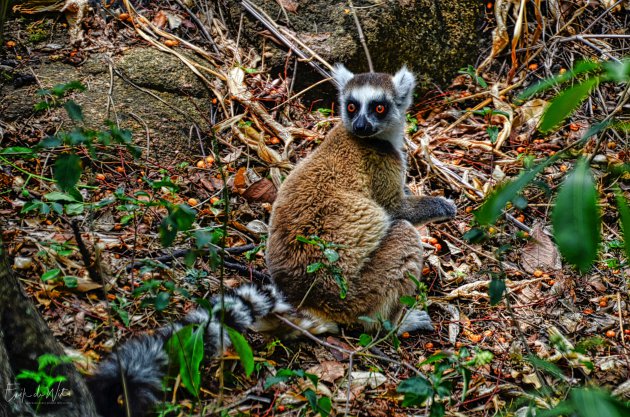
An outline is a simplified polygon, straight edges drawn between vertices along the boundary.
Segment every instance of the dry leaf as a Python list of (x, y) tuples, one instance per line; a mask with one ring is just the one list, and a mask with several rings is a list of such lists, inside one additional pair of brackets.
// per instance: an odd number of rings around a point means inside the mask
[(277, 196), (277, 190), (273, 182), (266, 178), (264, 178), (249, 186), (242, 195), (249, 201), (252, 202), (273, 203)]
[(513, 124), (514, 130), (526, 124), (528, 132), (532, 132), (537, 126), (548, 103), (547, 101), (540, 99), (535, 99), (528, 101), (516, 109), (516, 113)]
[(247, 179), (245, 174), (247, 169), (244, 167), (240, 167), (234, 177), (233, 185), (236, 190), (239, 194), (242, 194), (247, 186)]
[(556, 246), (548, 236), (544, 232), (540, 223), (536, 223), (532, 229), (531, 235), (532, 239), (526, 244), (522, 251), (521, 258), (521, 263), (524, 270), (531, 274), (537, 269), (547, 272), (560, 270), (562, 268), (561, 259)]
[(351, 372), (351, 387), (355, 387), (357, 386), (364, 387), (368, 386), (373, 389), (374, 389), (383, 384), (388, 380), (383, 374), (378, 372), (361, 371)]
[(294, 0), (277, 0), (278, 4), (284, 9), (289, 12), (294, 13), (296, 13), (298, 8), (298, 2)]
[(77, 286), (75, 289), (81, 292), (87, 292), (96, 289), (102, 288), (102, 285), (94, 282), (91, 279), (87, 278), (78, 277), (77, 282)]
[(324, 361), (310, 368), (305, 372), (315, 374), (321, 381), (329, 382), (332, 383), (345, 375), (345, 366), (343, 363), (336, 361)]
[(166, 14), (161, 10), (160, 9), (153, 19), (152, 24), (161, 29), (165, 27), (168, 21), (168, 18)]

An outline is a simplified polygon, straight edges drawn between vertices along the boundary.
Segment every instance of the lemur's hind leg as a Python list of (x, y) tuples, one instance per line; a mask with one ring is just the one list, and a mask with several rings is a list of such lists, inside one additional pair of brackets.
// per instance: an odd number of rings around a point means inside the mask
[[(415, 294), (416, 285), (409, 275), (413, 275), (416, 279), (420, 280), (423, 263), (421, 239), (419, 233), (408, 221), (398, 220), (393, 222), (379, 246), (372, 254), (357, 276), (348, 280), (348, 292), (346, 298), (337, 302), (344, 302), (345, 313), (343, 319), (347, 324), (357, 322), (360, 316), (380, 317), (396, 324), (403, 314), (403, 306), (400, 302), (400, 297)], [(432, 329), (427, 313), (412, 310), (405, 318), (401, 326), (401, 331), (410, 331), (422, 329)], [(376, 323), (365, 323), (367, 331), (375, 330)]]

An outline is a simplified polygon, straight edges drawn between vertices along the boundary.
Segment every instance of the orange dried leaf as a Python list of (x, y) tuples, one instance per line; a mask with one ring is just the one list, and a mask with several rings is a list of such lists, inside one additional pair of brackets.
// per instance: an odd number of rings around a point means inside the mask
[(154, 16), (152, 23), (159, 28), (164, 28), (168, 22), (168, 18), (166, 14), (161, 10)]

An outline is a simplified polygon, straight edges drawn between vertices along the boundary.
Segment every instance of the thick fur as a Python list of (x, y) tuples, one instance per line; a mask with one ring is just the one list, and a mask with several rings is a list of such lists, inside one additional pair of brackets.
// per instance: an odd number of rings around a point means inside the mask
[[(337, 66), (334, 74), (340, 93), (341, 123), (330, 132), (320, 146), (294, 169), (282, 185), (272, 210), (267, 255), (267, 265), (274, 281), (289, 303), (324, 320), (344, 324), (358, 323), (360, 316), (387, 319), (396, 323), (403, 311), (399, 301), (401, 296), (414, 294), (415, 285), (408, 275), (420, 278), (423, 265), (421, 239), (414, 225), (451, 218), (457, 213), (454, 204), (444, 198), (407, 196), (403, 190), (406, 166), (402, 149), (406, 110), (411, 102), (414, 83), (413, 75), (404, 68), (394, 75), (372, 73), (355, 75), (342, 66)], [(315, 235), (327, 242), (339, 245), (340, 259), (334, 264), (340, 267), (349, 287), (345, 300), (340, 297), (340, 289), (334, 278), (324, 269), (308, 274), (307, 265), (323, 261), (322, 251), (317, 246), (297, 241), (299, 235), (307, 237)], [(427, 315), (414, 313), (407, 316), (402, 328), (409, 330), (431, 327)], [(386, 115), (375, 115), (374, 103), (386, 105)], [(370, 126), (356, 129), (359, 118)], [(350, 102), (355, 107), (352, 115), (348, 108)]]
[(130, 416), (137, 417), (147, 415), (162, 397), (162, 380), (169, 370), (169, 358), (165, 349), (165, 344), (171, 336), (185, 325), (192, 323), (205, 326), (205, 344), (206, 354), (211, 357), (218, 355), (221, 347), (226, 348), (230, 346), (230, 340), (221, 322), (239, 331), (243, 331), (249, 327), (266, 326), (265, 317), (275, 313), (287, 313), (291, 308), (274, 286), (259, 287), (252, 285), (244, 285), (223, 297), (215, 296), (210, 301), (213, 308), (210, 312), (202, 308), (193, 311), (186, 316), (183, 322), (163, 327), (152, 334), (147, 334), (132, 338), (123, 344), (105, 360), (101, 363), (93, 376), (88, 379), (88, 385), (93, 396), (99, 414), (104, 417), (125, 417), (129, 406)]
[[(190, 313), (182, 323), (167, 326), (151, 334), (130, 339), (101, 364), (89, 382), (99, 413), (104, 417), (126, 417), (128, 406), (131, 417), (147, 415), (162, 395), (162, 378), (168, 373), (169, 359), (163, 346), (174, 332), (191, 323), (205, 326), (207, 355), (214, 356), (231, 343), (221, 322), (240, 331), (247, 329), (266, 332), (280, 331), (284, 337), (291, 336), (272, 313), (279, 313), (313, 334), (337, 331), (337, 324), (357, 324), (360, 316), (387, 319), (394, 323), (403, 318), (398, 332), (433, 328), (425, 311), (413, 310), (404, 315), (399, 300), (401, 296), (414, 294), (415, 285), (408, 275), (420, 278), (423, 264), (421, 239), (414, 225), (451, 218), (456, 212), (455, 204), (443, 198), (411, 196), (405, 192), (404, 182), (406, 166), (402, 148), (406, 111), (412, 100), (414, 76), (404, 67), (394, 75), (375, 73), (354, 75), (343, 66), (337, 66), (334, 75), (339, 88), (342, 123), (333, 128), (319, 148), (297, 166), (282, 185), (272, 210), (266, 262), (275, 284), (262, 287), (245, 285), (224, 296), (210, 299), (212, 310), (198, 309)], [(307, 265), (324, 260), (321, 249), (313, 245), (297, 242), (299, 235), (307, 237), (315, 235), (327, 242), (339, 245), (340, 260), (336, 263), (348, 284), (347, 296), (341, 300), (339, 284), (323, 269), (312, 275), (306, 272)], [(374, 113), (377, 105), (386, 106), (387, 112)], [(348, 103), (353, 103), (353, 112), (348, 111)], [(375, 326), (366, 324), (369, 331)]]

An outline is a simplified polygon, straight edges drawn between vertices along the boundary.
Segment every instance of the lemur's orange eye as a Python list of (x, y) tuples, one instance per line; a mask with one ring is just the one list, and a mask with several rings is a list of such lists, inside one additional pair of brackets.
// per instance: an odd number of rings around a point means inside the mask
[(349, 103), (347, 106), (347, 108), (348, 112), (353, 113), (356, 111), (356, 107), (353, 103)]
[(383, 105), (377, 105), (375, 111), (379, 114), (383, 114), (385, 111), (385, 106)]

